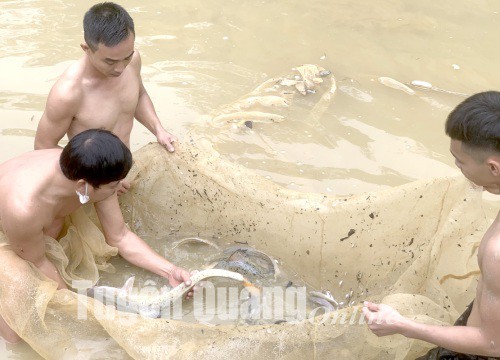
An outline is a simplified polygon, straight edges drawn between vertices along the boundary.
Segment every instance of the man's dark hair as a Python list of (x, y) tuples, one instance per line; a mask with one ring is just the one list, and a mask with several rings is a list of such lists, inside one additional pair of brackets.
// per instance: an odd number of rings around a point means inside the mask
[(114, 46), (127, 39), (131, 32), (135, 36), (134, 24), (133, 20), (125, 9), (119, 5), (111, 2), (104, 2), (92, 6), (86, 13), (83, 20), (84, 34), (85, 41), (92, 51), (96, 51), (99, 44), (103, 44), (108, 47)]
[(91, 129), (82, 132), (72, 138), (62, 151), (59, 162), (63, 174), (70, 180), (76, 181), (83, 179), (95, 188), (100, 186), (106, 184), (124, 179), (128, 173), (132, 165), (132, 154), (125, 144), (115, 135), (107, 130), (97, 129)]
[(476, 94), (466, 99), (455, 108), (449, 115), (446, 121), (445, 128), (446, 134), (452, 139), (461, 141), (469, 150), (475, 151), (479, 150), (483, 152), (495, 152), (500, 153), (500, 92), (494, 91), (489, 91)]

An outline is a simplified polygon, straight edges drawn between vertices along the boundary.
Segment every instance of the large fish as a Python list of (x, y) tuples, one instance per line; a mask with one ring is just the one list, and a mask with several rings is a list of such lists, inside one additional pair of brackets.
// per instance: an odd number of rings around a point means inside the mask
[(224, 250), (224, 254), (231, 254), (227, 259), (221, 260), (216, 264), (214, 268), (227, 270), (239, 273), (245, 276), (263, 278), (267, 276), (271, 276), (276, 277), (279, 273), (275, 260), (263, 252), (250, 247), (231, 247)]
[(147, 296), (143, 294), (136, 294), (132, 293), (133, 284), (135, 279), (132, 277), (127, 280), (122, 288), (118, 288), (106, 286), (96, 286), (89, 289), (87, 295), (102, 302), (106, 305), (110, 305), (121, 311), (132, 313), (140, 314), (145, 317), (156, 318), (160, 317), (162, 308), (168, 307), (175, 301), (179, 299), (198, 283), (203, 280), (215, 277), (220, 277), (232, 279), (241, 282), (248, 290), (250, 295), (255, 297), (260, 296), (260, 290), (251, 283), (241, 274), (221, 269), (207, 269), (193, 274), (190, 278), (191, 282), (191, 286), (186, 286), (184, 282), (167, 292), (167, 293), (155, 296)]

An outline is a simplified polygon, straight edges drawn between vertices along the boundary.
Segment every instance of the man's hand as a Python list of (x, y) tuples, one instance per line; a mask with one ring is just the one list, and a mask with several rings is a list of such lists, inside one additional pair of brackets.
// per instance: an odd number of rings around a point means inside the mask
[(165, 147), (170, 152), (174, 152), (175, 150), (174, 146), (173, 145), (174, 142), (178, 142), (178, 140), (175, 136), (163, 129), (157, 133), (157, 139), (158, 143)]
[(131, 186), (130, 182), (128, 180), (122, 179), (124, 180), (121, 180), (119, 188), (117, 190), (117, 195), (120, 196), (126, 193), (127, 193)]
[(391, 306), (383, 304), (377, 304), (365, 301), (362, 310), (368, 324), (369, 329), (377, 336), (383, 336), (396, 334), (401, 332), (403, 323), (408, 321), (408, 319), (399, 314), (400, 313), (391, 307)]
[[(191, 274), (186, 270), (182, 268), (175, 266), (174, 266), (167, 278), (168, 278), (169, 282), (172, 287), (175, 287), (184, 282), (186, 286), (191, 286), (191, 283), (190, 278)], [(187, 294), (186, 297), (187, 299), (193, 296), (193, 292), (192, 288)]]

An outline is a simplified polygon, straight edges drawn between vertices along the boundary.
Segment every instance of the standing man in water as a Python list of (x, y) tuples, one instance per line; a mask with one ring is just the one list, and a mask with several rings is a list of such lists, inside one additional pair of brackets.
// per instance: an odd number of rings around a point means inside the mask
[[(64, 149), (52, 149), (33, 151), (10, 160), (0, 165), (0, 230), (10, 249), (23, 259), (31, 263), (43, 274), (58, 284), (58, 289), (66, 289), (67, 285), (52, 262), (47, 258), (45, 235), (57, 239), (61, 236), (65, 217), (71, 214), (87, 202), (93, 202), (106, 241), (109, 245), (117, 248), (120, 255), (129, 262), (166, 278), (173, 287), (183, 282), (190, 286), (190, 274), (185, 270), (174, 265), (161, 256), (126, 226), (115, 194), (121, 181), (128, 173), (132, 165), (132, 156), (129, 149), (117, 136), (106, 130), (93, 129), (82, 132), (71, 139)], [(21, 338), (9, 327), (0, 314), (0, 335), (10, 342), (17, 342)]]
[[(369, 328), (378, 336), (398, 334), (432, 343), (438, 346), (419, 359), (424, 360), (451, 359), (486, 359), (500, 357), (500, 212), (483, 237), (478, 250), (478, 261), (481, 274), (478, 281), (475, 299), (453, 326), (439, 326), (422, 324), (404, 317), (389, 305), (365, 302), (363, 312), (369, 323)], [(446, 134), (451, 138), (450, 150), (455, 159), (455, 163), (466, 178), (493, 194), (500, 194), (500, 92), (490, 91), (471, 96), (456, 107), (448, 116), (445, 127)]]
[[(93, 128), (101, 128), (114, 132), (130, 149), (130, 138), (134, 117), (156, 136), (158, 142), (171, 152), (175, 151), (172, 142), (178, 141), (175, 137), (164, 129), (155, 111), (152, 101), (143, 85), (141, 75), (141, 59), (138, 51), (134, 49), (135, 33), (133, 20), (124, 8), (110, 1), (93, 5), (85, 14), (83, 23), (85, 43), (80, 45), (85, 54), (79, 61), (68, 68), (55, 83), (48, 96), (45, 110), (39, 123), (35, 139), (35, 149), (58, 148), (58, 143), (66, 133), (69, 139), (82, 131)], [(125, 192), (130, 185), (124, 182), (117, 193)]]

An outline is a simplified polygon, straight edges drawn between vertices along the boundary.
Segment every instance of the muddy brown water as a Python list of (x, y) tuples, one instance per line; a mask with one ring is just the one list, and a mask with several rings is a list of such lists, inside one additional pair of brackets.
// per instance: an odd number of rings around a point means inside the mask
[[(344, 195), (396, 186), (417, 179), (456, 173), (443, 127), (447, 113), (464, 98), (440, 92), (419, 91), (413, 96), (381, 84), (376, 80), (383, 75), (405, 83), (420, 79), (440, 88), (466, 94), (500, 88), (497, 63), (500, 14), (500, 3), (492, 1), (409, 1), (381, 0), (366, 2), (347, 0), (318, 1), (270, 0), (248, 2), (215, 0), (210, 3), (194, 0), (161, 2), (145, 0), (140, 2), (121, 1), (136, 21), (136, 44), (143, 61), (143, 80), (164, 125), (182, 140), (193, 126), (206, 126), (206, 134), (223, 155), (290, 189)], [(84, 12), (94, 3), (88, 1), (68, 2), (49, 0), (2, 0), (0, 6), (0, 162), (33, 149), (34, 132), (43, 110), (47, 93), (59, 74), (83, 53), (79, 46), (83, 39), (81, 22)], [(308, 96), (279, 124), (255, 124), (251, 131), (221, 132), (204, 124), (202, 117), (221, 105), (231, 103), (268, 78), (289, 73), (291, 68), (306, 63), (317, 64), (331, 71), (337, 81), (338, 89), (327, 110), (319, 119), (311, 119), (309, 110), (318, 100), (319, 94)], [(37, 358), (27, 345), (12, 347), (0, 342), (0, 357), (15, 359)], [(155, 138), (137, 123), (132, 133), (132, 149), (137, 149)]]

